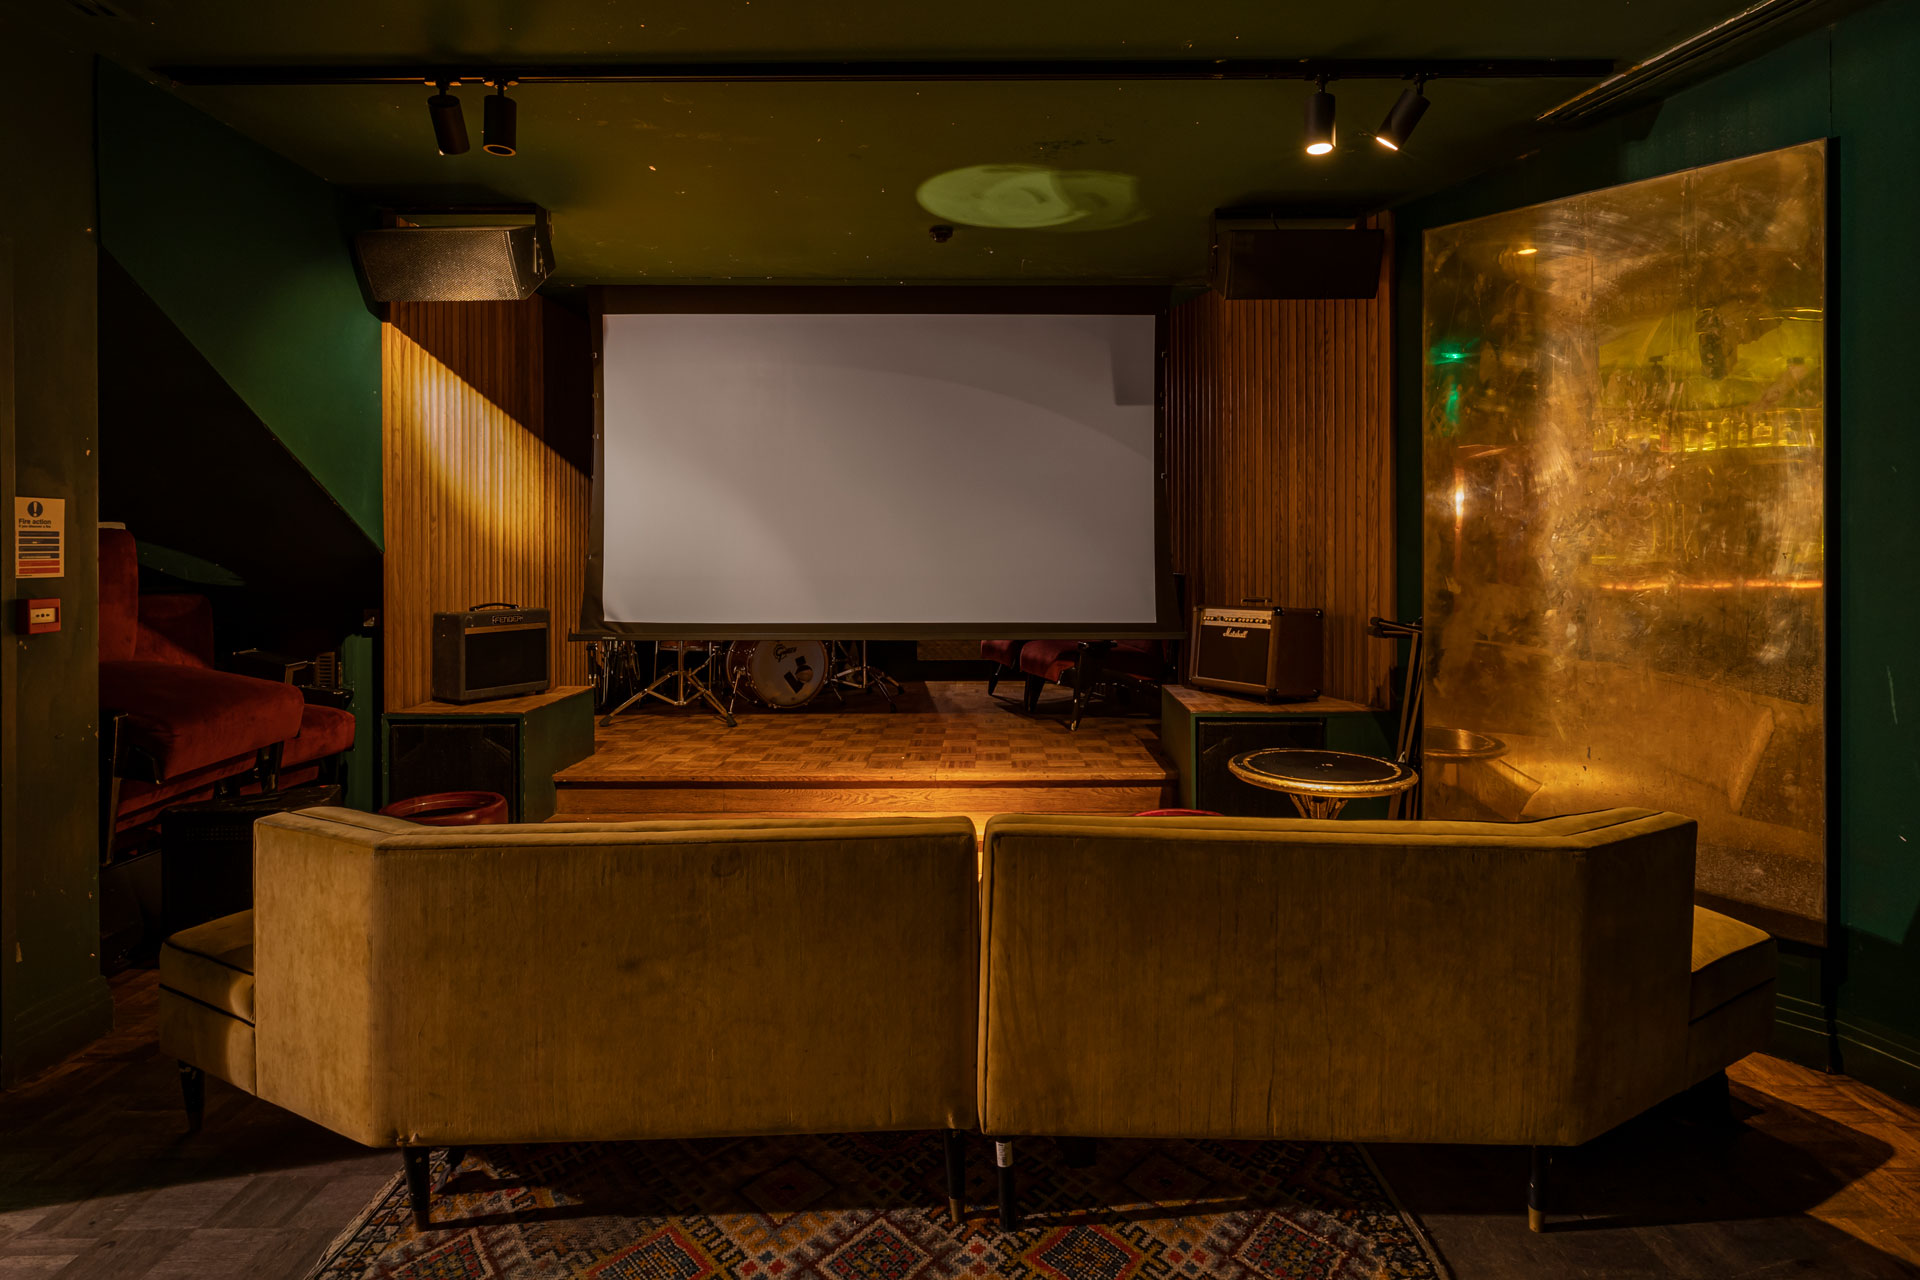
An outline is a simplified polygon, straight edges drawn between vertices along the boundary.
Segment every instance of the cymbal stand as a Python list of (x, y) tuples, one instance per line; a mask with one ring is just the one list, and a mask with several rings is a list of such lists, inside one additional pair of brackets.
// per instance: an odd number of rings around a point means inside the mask
[[(722, 705), (706, 682), (705, 675), (713, 660), (711, 648), (702, 648), (703, 656), (692, 666), (688, 665), (687, 658), (690, 642), (675, 642), (675, 664), (602, 718), (602, 726), (610, 724), (616, 715), (635, 703), (651, 697), (675, 707), (684, 707), (704, 702), (730, 728), (736, 726), (735, 718), (729, 709)], [(655, 662), (656, 668), (661, 642), (655, 642)], [(662, 692), (662, 687), (671, 684), (674, 692)]]
[(867, 640), (855, 642), (832, 641), (838, 662), (846, 664), (831, 675), (828, 684), (837, 694), (843, 689), (849, 692), (877, 692), (887, 702), (889, 709), (897, 711), (896, 696), (902, 691), (899, 683), (885, 673), (869, 664)]

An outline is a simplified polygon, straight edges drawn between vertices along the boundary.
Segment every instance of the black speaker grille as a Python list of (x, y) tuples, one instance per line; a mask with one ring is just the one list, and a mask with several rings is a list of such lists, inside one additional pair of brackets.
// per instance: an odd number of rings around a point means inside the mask
[(507, 797), (510, 821), (519, 821), (517, 730), (513, 723), (449, 717), (438, 721), (401, 721), (389, 725), (388, 803), (448, 791), (475, 790), (497, 793)]
[(1298, 811), (1287, 794), (1253, 786), (1231, 775), (1227, 763), (1236, 755), (1253, 750), (1284, 747), (1317, 748), (1325, 747), (1326, 720), (1308, 717), (1273, 717), (1257, 719), (1224, 721), (1200, 719), (1195, 722), (1196, 742), (1195, 807), (1241, 817), (1299, 817)]

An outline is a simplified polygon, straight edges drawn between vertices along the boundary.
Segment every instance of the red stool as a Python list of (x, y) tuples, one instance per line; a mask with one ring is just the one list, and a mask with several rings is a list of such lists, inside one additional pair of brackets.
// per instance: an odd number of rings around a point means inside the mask
[(451, 826), (505, 824), (509, 819), (505, 797), (497, 793), (481, 791), (457, 791), (419, 796), (395, 802), (381, 809), (380, 814), (425, 825)]
[(1176, 808), (1164, 808), (1139, 812), (1132, 816), (1139, 817), (1222, 816), (1219, 812), (1194, 809)]

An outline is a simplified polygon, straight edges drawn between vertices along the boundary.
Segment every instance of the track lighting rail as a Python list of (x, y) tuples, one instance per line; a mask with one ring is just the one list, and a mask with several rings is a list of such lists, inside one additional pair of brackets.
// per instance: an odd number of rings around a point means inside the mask
[(443, 64), (181, 65), (156, 67), (154, 72), (181, 86), (427, 85), (494, 82), (504, 74), (517, 84), (900, 82), (1105, 81), (1516, 79), (1597, 79), (1614, 73), (1612, 60), (1587, 58), (1381, 59), (1022, 59), (959, 60), (715, 61), (550, 64), (488, 63)]

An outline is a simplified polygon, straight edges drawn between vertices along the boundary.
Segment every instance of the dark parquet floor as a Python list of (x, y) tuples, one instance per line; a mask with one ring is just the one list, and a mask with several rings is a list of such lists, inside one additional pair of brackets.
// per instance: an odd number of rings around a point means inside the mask
[[(1525, 1153), (1501, 1148), (1376, 1146), (1373, 1153), (1404, 1201), (1424, 1221), (1459, 1280), (1553, 1277), (1920, 1277), (1920, 1113), (1853, 1081), (1757, 1056), (1732, 1073), (1739, 1125), (1706, 1127), (1656, 1112), (1564, 1157), (1556, 1172), (1557, 1212), (1547, 1235), (1527, 1233), (1522, 1208)], [(89, 1051), (0, 1098), (0, 1279), (58, 1276), (63, 1280), (219, 1280), (302, 1276), (337, 1232), (398, 1168), (393, 1153), (367, 1150), (210, 1080), (206, 1129), (193, 1137), (184, 1135), (174, 1068), (155, 1048), (156, 975), (134, 970), (114, 980), (118, 1029)]]

